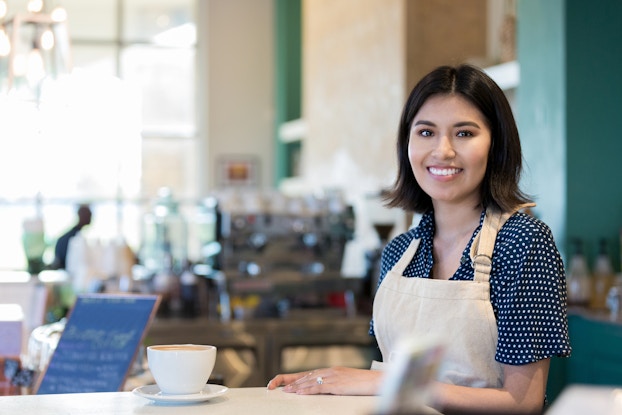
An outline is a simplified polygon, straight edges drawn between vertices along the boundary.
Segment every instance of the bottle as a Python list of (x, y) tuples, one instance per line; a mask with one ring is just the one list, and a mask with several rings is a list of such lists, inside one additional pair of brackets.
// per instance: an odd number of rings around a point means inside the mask
[(595, 260), (594, 271), (593, 291), (592, 296), (591, 307), (595, 309), (605, 309), (607, 296), (609, 290), (613, 284), (614, 274), (611, 261), (608, 250), (607, 240), (603, 238), (599, 243), (599, 249), (598, 254)]
[[(152, 211), (144, 215), (142, 230), (142, 245), (139, 251), (139, 258), (141, 263), (150, 272), (154, 274), (167, 271), (170, 266), (176, 275), (180, 275), (183, 270), (183, 265), (187, 259), (187, 226), (184, 218), (179, 211), (179, 203), (174, 199), (171, 191), (167, 188), (160, 189)], [(170, 259), (171, 264), (167, 263)]]
[(582, 242), (579, 238), (573, 240), (573, 254), (571, 258), (569, 270), (567, 278), (567, 287), (568, 305), (583, 307), (589, 306), (591, 297), (592, 285), (585, 256), (583, 255)]

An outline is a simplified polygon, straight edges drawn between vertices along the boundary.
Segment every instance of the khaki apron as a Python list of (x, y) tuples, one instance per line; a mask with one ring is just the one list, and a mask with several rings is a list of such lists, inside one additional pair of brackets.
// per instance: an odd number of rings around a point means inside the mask
[[(489, 275), (492, 267), (492, 253), (497, 233), (511, 213), (498, 214), (487, 212), (480, 232), (472, 243), (471, 256), (475, 270), (474, 280), (440, 280), (403, 276), (404, 271), (416, 253), (420, 240), (413, 240), (401, 258), (387, 274), (378, 288), (374, 301), (373, 310), (374, 330), (384, 361), (388, 363), (391, 352), (395, 351), (400, 339), (405, 336), (439, 336), (444, 340), (445, 352), (437, 377), (440, 382), (473, 387), (501, 387), (504, 379), (502, 365), (494, 360), (497, 343), (497, 325), (490, 299)], [(374, 364), (371, 369), (382, 367)]]

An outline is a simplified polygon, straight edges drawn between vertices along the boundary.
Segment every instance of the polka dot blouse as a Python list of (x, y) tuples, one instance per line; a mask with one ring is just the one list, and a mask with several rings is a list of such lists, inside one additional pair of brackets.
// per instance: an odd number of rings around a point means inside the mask
[[(532, 216), (522, 213), (518, 213), (509, 218), (497, 235), (490, 278), (491, 292), (491, 303), (496, 317), (498, 330), (498, 341), (495, 358), (499, 363), (516, 365), (526, 364), (554, 356), (569, 356), (571, 351), (568, 334), (566, 307), (566, 291), (564, 266), (548, 226)], [(383, 249), (379, 281), (379, 285), (387, 273), (397, 262), (414, 238), (421, 238), (417, 253), (404, 272), (405, 277), (425, 276), (429, 278), (433, 265), (432, 242), (434, 231), (434, 220), (432, 212), (423, 216), (418, 226), (396, 237)], [(481, 227), (484, 216), (483, 211), (479, 226), (472, 236), (464, 251), (460, 266), (451, 280), (473, 280), (474, 272), (469, 259), (470, 247), (477, 232)], [(370, 334), (374, 335), (372, 320)]]

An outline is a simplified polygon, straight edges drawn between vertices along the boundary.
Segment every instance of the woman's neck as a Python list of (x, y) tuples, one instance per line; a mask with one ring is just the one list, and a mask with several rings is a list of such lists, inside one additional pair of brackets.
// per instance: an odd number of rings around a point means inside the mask
[(434, 205), (435, 237), (445, 240), (455, 239), (472, 234), (479, 224), (481, 213), (481, 207), (465, 206)]
[(434, 212), (435, 230), (433, 238), (433, 256), (434, 260), (431, 275), (432, 278), (445, 280), (449, 279), (453, 276), (460, 265), (463, 252), (467, 245), (474, 231), (478, 227), (481, 214), (481, 209), (470, 207), (454, 207), (447, 209), (435, 206)]

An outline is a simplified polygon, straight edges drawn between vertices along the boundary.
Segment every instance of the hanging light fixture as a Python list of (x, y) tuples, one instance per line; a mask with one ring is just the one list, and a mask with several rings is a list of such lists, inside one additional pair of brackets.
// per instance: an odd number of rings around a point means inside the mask
[(67, 26), (67, 13), (61, 6), (50, 6), (50, 1), (38, 0), (29, 0), (25, 11), (18, 11), (9, 17), (10, 11), (6, 0), (0, 0), (0, 60), (5, 61), (0, 64), (1, 92), (9, 92), (27, 90), (37, 95), (42, 81), (48, 77), (56, 77), (71, 70), (70, 47)]

